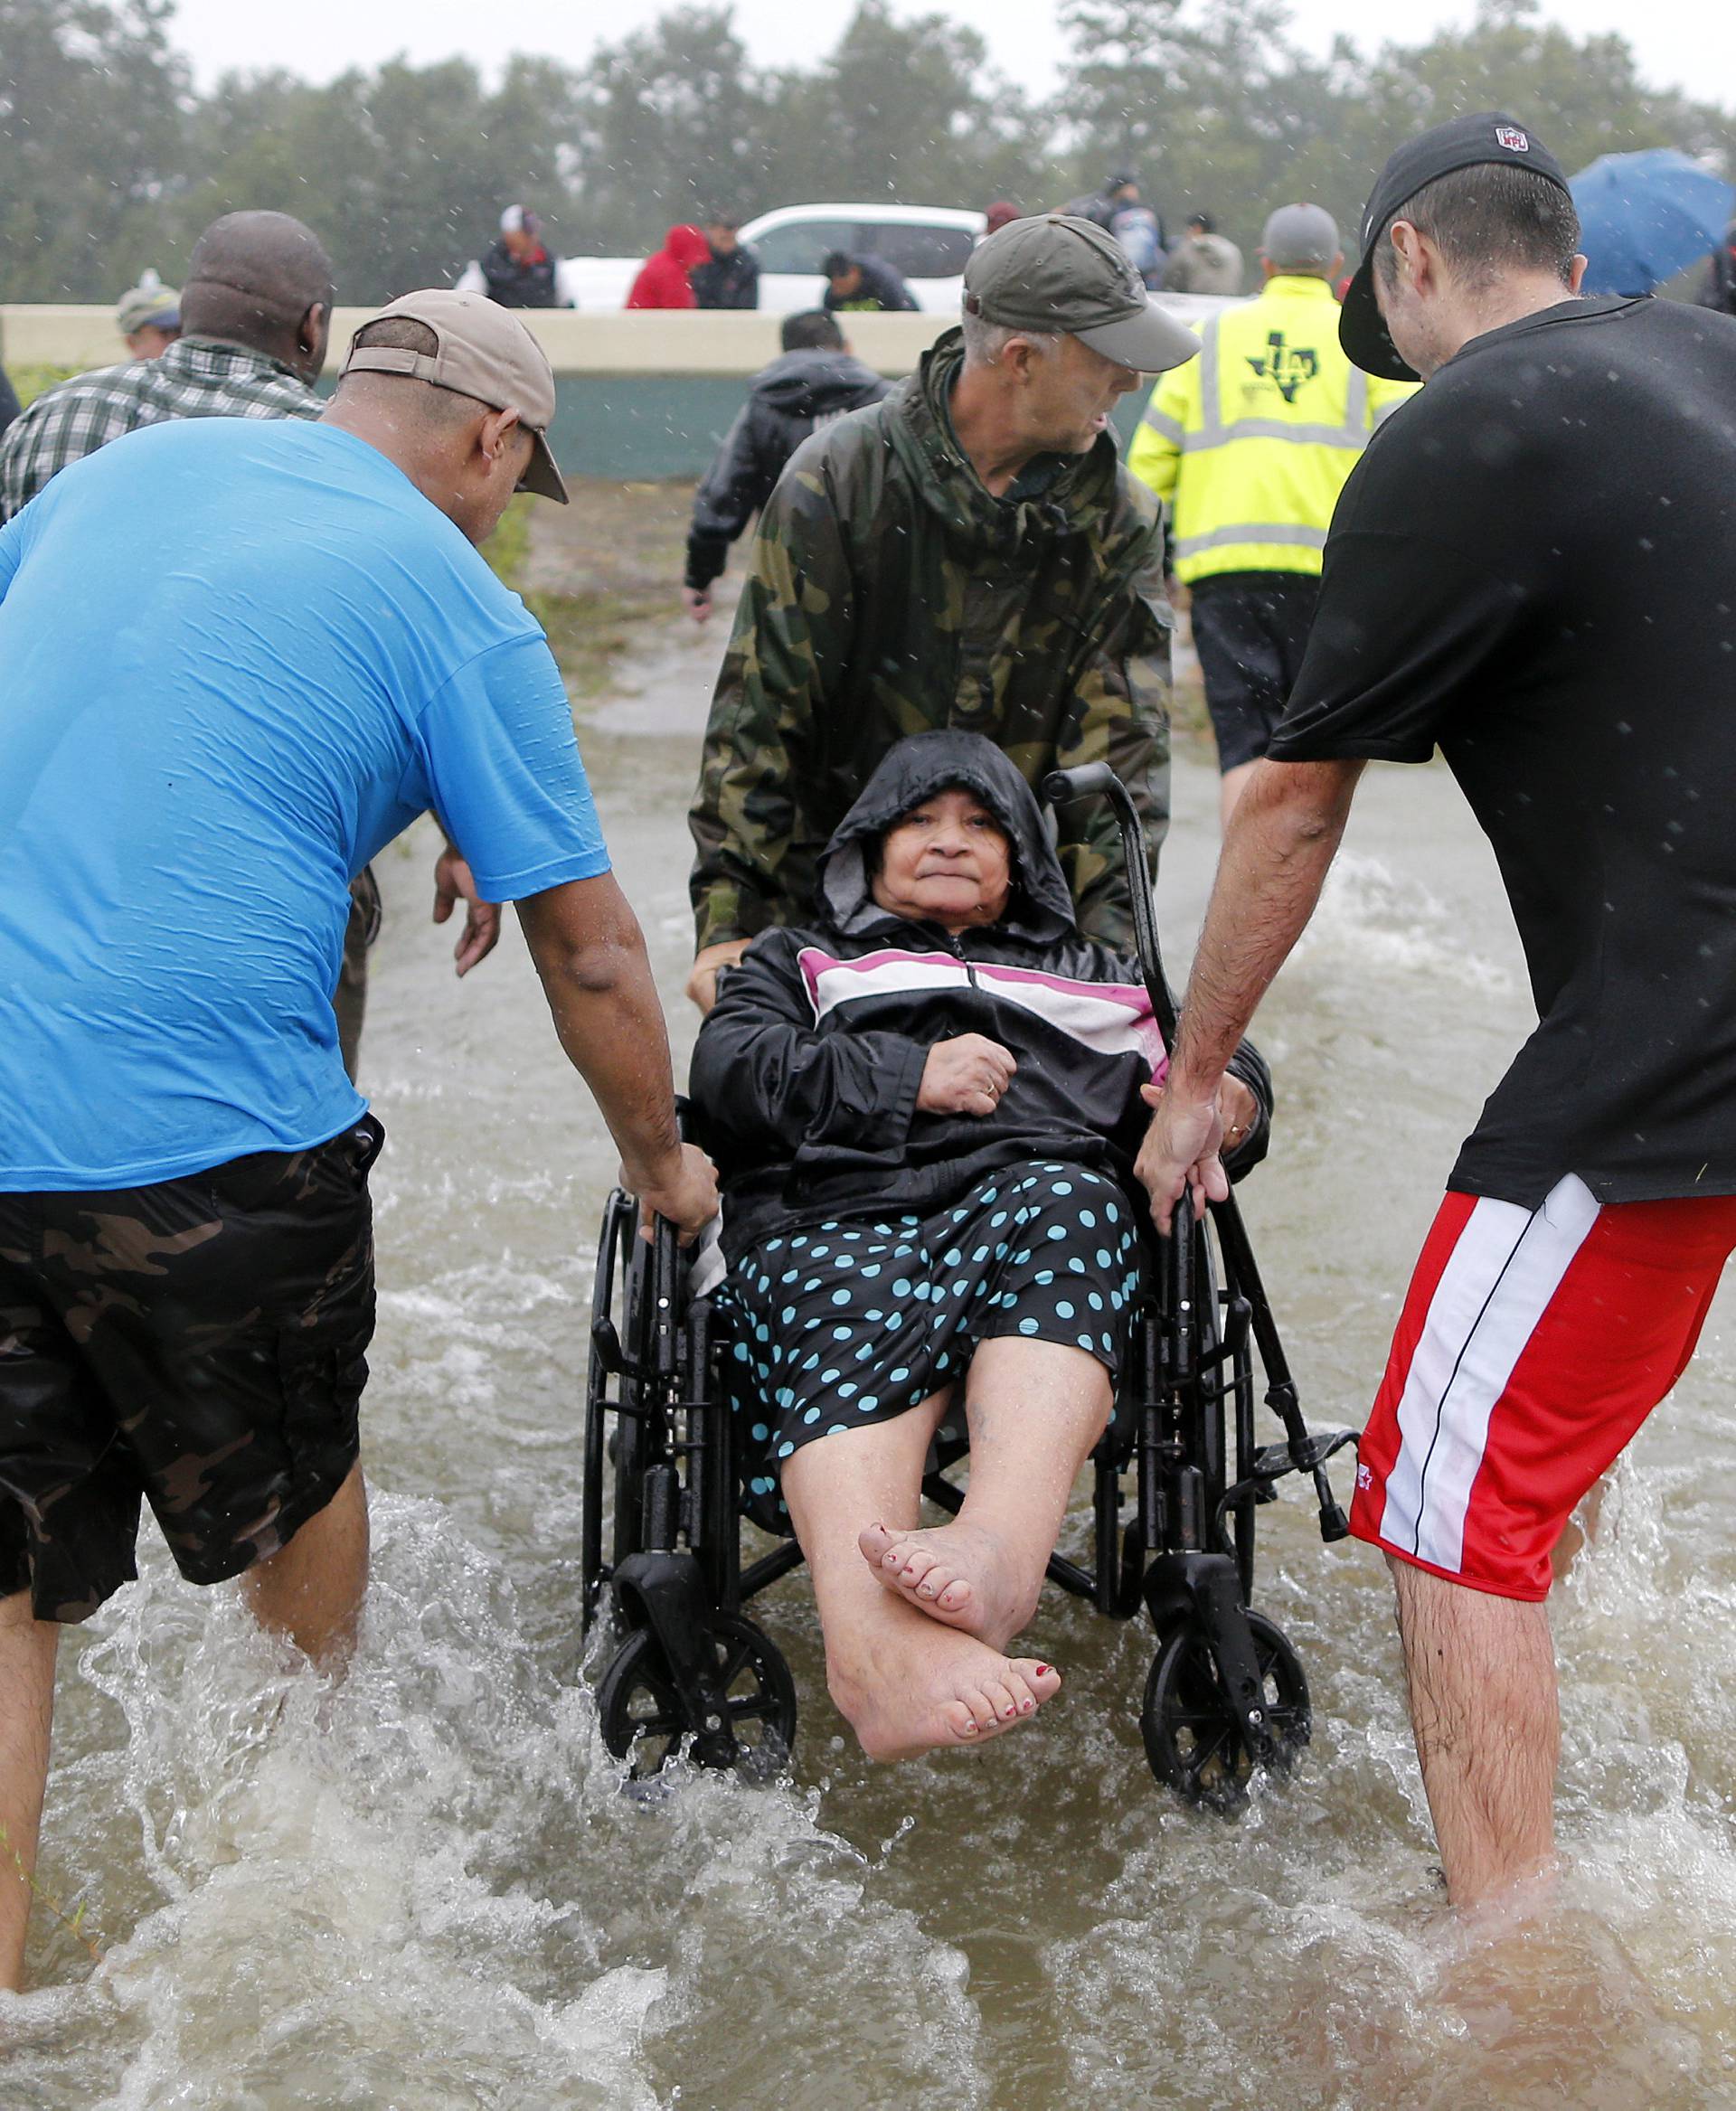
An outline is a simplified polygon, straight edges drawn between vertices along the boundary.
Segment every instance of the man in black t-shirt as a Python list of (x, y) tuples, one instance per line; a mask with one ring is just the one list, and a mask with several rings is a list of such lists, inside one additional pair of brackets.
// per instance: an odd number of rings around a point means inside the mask
[(1155, 1195), (1222, 1193), (1214, 1098), (1227, 1056), (1311, 914), (1367, 760), (1426, 761), (1439, 745), (1494, 847), (1525, 951), (1541, 1023), (1483, 1108), (1418, 1267), (1361, 1454), (1352, 1530), (1387, 1552), (1395, 1579), (1419, 1754), (1454, 1902), (1486, 1897), (1548, 1866), (1559, 1735), (1554, 1662), (1543, 1604), (1565, 1520), (1681, 1373), (1736, 1235), (1736, 840), (1725, 811), (1736, 752), (1736, 322), (1682, 304), (1579, 297), (1578, 223), (1561, 169), (1524, 126), (1495, 113), (1445, 124), (1394, 155), (1375, 189), (1340, 327), (1344, 349), (1369, 372), (1429, 381), (1373, 437), (1334, 514), (1315, 629), (1286, 715), (1228, 834), (1167, 1088), (1141, 1163)]

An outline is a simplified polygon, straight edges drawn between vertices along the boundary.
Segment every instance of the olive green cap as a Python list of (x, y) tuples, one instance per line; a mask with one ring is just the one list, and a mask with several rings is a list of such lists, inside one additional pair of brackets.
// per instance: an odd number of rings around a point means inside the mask
[(1152, 302), (1137, 270), (1112, 235), (1083, 217), (1052, 213), (1014, 221), (983, 240), (973, 252), (964, 273), (965, 312), (1006, 328), (1071, 335), (1118, 363), (1146, 374), (1165, 372), (1197, 355), (1201, 340), (1176, 317)]

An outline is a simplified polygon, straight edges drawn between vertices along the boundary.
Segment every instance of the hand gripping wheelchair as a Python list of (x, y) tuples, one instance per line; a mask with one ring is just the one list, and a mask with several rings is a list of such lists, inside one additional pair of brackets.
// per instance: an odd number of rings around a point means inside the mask
[[(1146, 1224), (1146, 1285), (1116, 1418), (1093, 1456), (1094, 1558), (1090, 1569), (1056, 1553), (1048, 1579), (1117, 1620), (1147, 1608), (1157, 1641), (1139, 1717), (1151, 1770), (1185, 1800), (1231, 1812), (1241, 1805), (1255, 1769), (1285, 1770), (1311, 1735), (1308, 1683), (1294, 1649), (1276, 1624), (1252, 1608), (1256, 1512), (1291, 1472), (1311, 1476), (1325, 1541), (1348, 1530), (1324, 1469), (1355, 1431), (1309, 1433), (1234, 1198), (1195, 1218), (1184, 1195), (1166, 1239)], [(696, 1763), (767, 1778), (786, 1765), (797, 1727), (797, 1692), (783, 1655), (741, 1608), (803, 1560), (793, 1538), (744, 1569), (741, 1560), (741, 1485), (722, 1362), (730, 1347), (727, 1314), (712, 1296), (689, 1294), (690, 1267), (666, 1221), (642, 1239), (637, 1202), (618, 1188), (608, 1202), (600, 1235), (592, 1317), (584, 1463), (582, 1565), (586, 1633), (607, 1607), (618, 1640), (597, 1688), (602, 1738), (636, 1781), (656, 1775), (684, 1748)], [(1127, 789), (1106, 764), (1052, 774), (1043, 787), (1051, 803), (1102, 795), (1114, 804), (1130, 877), (1146, 870), (1141, 824)], [(1131, 886), (1138, 958), (1165, 1046), (1174, 1046), (1176, 1010), (1164, 975), (1149, 887)], [(962, 1434), (943, 1427), (923, 1483), (924, 1495), (951, 1514), (964, 1500), (948, 1472), (967, 1452)], [(1256, 1357), (1283, 1440), (1260, 1446), (1256, 1432)], [(612, 1473), (611, 1527), (605, 1553), (605, 1481)]]

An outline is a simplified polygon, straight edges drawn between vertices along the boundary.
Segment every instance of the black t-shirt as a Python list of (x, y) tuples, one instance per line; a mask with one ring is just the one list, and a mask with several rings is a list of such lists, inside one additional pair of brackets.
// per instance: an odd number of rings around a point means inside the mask
[(1495, 850), (1525, 951), (1541, 1023), (1489, 1100), (1453, 1172), (1452, 1187), (1533, 1207), (1570, 1171), (1608, 1202), (1736, 1191), (1736, 319), (1682, 304), (1603, 298), (1566, 303), (1474, 340), (1378, 430), (1343, 493), (1329, 534), (1317, 616), (1298, 681), (1269, 754), (1288, 762), (1361, 757), (1420, 763), (1439, 745)]

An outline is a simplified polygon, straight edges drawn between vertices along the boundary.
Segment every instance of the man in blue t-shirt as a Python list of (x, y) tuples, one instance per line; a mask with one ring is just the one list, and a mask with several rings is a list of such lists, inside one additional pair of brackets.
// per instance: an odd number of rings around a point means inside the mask
[[(421, 813), (432, 810), (487, 900), (515, 902), (564, 1049), (595, 1095), (640, 1198), (692, 1232), (715, 1211), (710, 1165), (678, 1138), (666, 1035), (638, 928), (611, 874), (560, 676), (540, 627), (476, 553), (515, 488), (566, 498), (545, 435), (555, 397), (547, 361), (518, 317), (481, 297), (444, 291), (407, 296), (356, 334), (336, 396), (321, 423), (217, 419), (165, 424), (125, 438), (69, 468), (0, 533), (0, 1833), (27, 1877), (41, 1811), (58, 1624), (81, 1619), (133, 1575), (140, 1499), (148, 1499), (184, 1574), (203, 1583), (240, 1574), (256, 1616), (326, 1665), (344, 1662), (366, 1584), (367, 1520), (356, 1425), (374, 1308), (367, 1173), (382, 1133), (344, 1072), (331, 1006), (353, 875)], [(0, 1988), (19, 1982), (28, 1889), (0, 1883)]]

